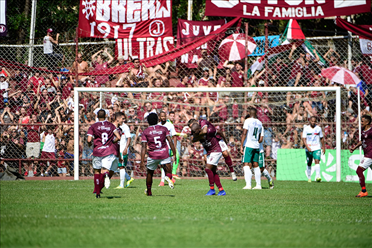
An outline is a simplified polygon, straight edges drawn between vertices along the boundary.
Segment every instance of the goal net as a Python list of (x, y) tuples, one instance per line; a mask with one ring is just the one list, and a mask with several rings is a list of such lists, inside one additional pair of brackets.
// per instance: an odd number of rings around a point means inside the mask
[[(328, 182), (346, 180), (348, 175), (353, 177), (355, 173), (349, 165), (350, 155), (346, 147), (341, 146), (342, 137), (341, 132), (341, 87), (273, 87), (225, 88), (220, 87), (190, 88), (131, 88), (123, 86), (125, 88), (74, 88), (74, 118), (79, 121), (74, 122), (75, 154), (75, 165), (79, 166), (80, 171), (91, 170), (91, 150), (86, 141), (86, 133), (90, 125), (94, 123), (95, 117), (91, 115), (92, 109), (99, 108), (107, 109), (110, 113), (109, 122), (117, 111), (123, 112), (126, 116), (126, 123), (130, 129), (132, 140), (130, 147), (128, 169), (135, 176), (143, 176), (145, 172), (139, 171), (140, 153), (141, 149), (140, 138), (142, 132), (148, 125), (144, 117), (146, 112), (165, 112), (169, 121), (173, 122), (177, 133), (190, 133), (186, 123), (191, 119), (206, 119), (225, 135), (229, 153), (232, 159), (235, 173), (239, 176), (243, 176), (242, 165), (242, 155), (240, 151), (243, 124), (249, 108), (257, 108), (258, 118), (263, 124), (264, 130), (263, 146), (264, 150), (264, 165), (271, 175), (278, 180), (307, 180), (306, 169), (306, 158), (302, 135), (304, 125), (308, 125), (310, 116), (317, 116), (317, 123), (322, 129), (324, 137), (326, 152), (322, 155), (320, 164), (322, 180)], [(201, 143), (192, 143), (189, 138), (178, 136), (176, 146), (180, 159), (176, 174), (182, 177), (204, 177), (205, 153)], [(219, 173), (222, 177), (230, 177), (230, 171), (222, 157), (218, 165)], [(75, 179), (79, 180), (79, 170), (75, 169)], [(87, 107), (86, 102), (91, 102), (92, 98), (94, 103)], [(312, 179), (315, 180), (315, 173), (312, 173)], [(155, 175), (160, 175), (160, 171), (156, 171)]]

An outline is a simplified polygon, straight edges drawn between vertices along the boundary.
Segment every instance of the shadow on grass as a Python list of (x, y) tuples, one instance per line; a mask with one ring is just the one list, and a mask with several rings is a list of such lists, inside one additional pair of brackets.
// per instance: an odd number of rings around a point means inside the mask
[(154, 198), (154, 196), (157, 197), (175, 197), (175, 195), (152, 195)]
[(120, 196), (101, 196), (101, 198), (113, 199), (116, 198), (123, 198)]

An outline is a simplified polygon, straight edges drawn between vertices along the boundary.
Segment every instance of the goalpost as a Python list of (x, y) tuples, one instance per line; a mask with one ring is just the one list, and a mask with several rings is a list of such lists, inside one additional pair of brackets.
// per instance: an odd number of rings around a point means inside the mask
[[(330, 156), (335, 157), (336, 162), (334, 166), (328, 168), (327, 171), (335, 172), (335, 181), (340, 182), (341, 177), (341, 87), (269, 87), (203, 88), (87, 88), (75, 87), (74, 93), (74, 180), (79, 180), (79, 120), (79, 93), (84, 93), (95, 94), (100, 100), (100, 107), (105, 108), (103, 99), (105, 94), (123, 93), (144, 94), (158, 93), (162, 94), (183, 93), (201, 94), (199, 102), (193, 102), (195, 109), (199, 108), (212, 109), (214, 105), (219, 106), (224, 105), (223, 100), (218, 101), (213, 105), (203, 105), (203, 94), (207, 94), (213, 92), (217, 92), (220, 98), (224, 98), (226, 103), (225, 107), (231, 111), (231, 105), (236, 104), (239, 110), (240, 117), (245, 117), (241, 114), (246, 114), (245, 110), (250, 106), (261, 108), (275, 109), (276, 112), (271, 114), (272, 120), (280, 115), (283, 119), (286, 111), (287, 96), (290, 95), (293, 110), (303, 105), (310, 99), (302, 97), (312, 92), (325, 92), (329, 100), (328, 107), (334, 109), (334, 116), (328, 116), (328, 124), (322, 123), (324, 133), (324, 127), (332, 126), (334, 135), (333, 141), (334, 145), (332, 154)], [(288, 173), (292, 170), (305, 171), (306, 167), (306, 161), (300, 160), (302, 164), (298, 164), (298, 154), (305, 154), (303, 147), (299, 147), (299, 149), (278, 149), (285, 150), (285, 153), (279, 151), (277, 159), (268, 159), (270, 165), (281, 175)], [(302, 143), (298, 135), (302, 131), (294, 126), (303, 124), (277, 122), (273, 121), (268, 124), (263, 123), (264, 128), (269, 130), (268, 134), (272, 136), (266, 140), (268, 143), (265, 149), (267, 153), (273, 153), (269, 144), (272, 137), (273, 142), (281, 138), (278, 142), (286, 142), (286, 138), (291, 143), (290, 139), (296, 139), (298, 147)], [(243, 123), (238, 120), (234, 124), (230, 124), (229, 120), (224, 120), (221, 125), (223, 129), (225, 124), (231, 134), (235, 135), (235, 144), (237, 144), (238, 137)], [(248, 93), (260, 95), (260, 99), (253, 102), (246, 102)], [(241, 158), (236, 157), (235, 162), (235, 171), (241, 173)], [(157, 100), (120, 98), (123, 99), (141, 102), (153, 102)], [(275, 168), (284, 162), (289, 165), (288, 169)], [(221, 112), (217, 112), (212, 115), (220, 122)], [(302, 175), (293, 175), (299, 178), (306, 179), (305, 174), (300, 174), (303, 172), (295, 172)], [(184, 106), (190, 105), (189, 102), (185, 101), (177, 104)], [(234, 139), (225, 134), (226, 138), (234, 143)], [(171, 101), (164, 101), (164, 103), (169, 105), (174, 103)], [(284, 154), (285, 159), (280, 159), (280, 154)], [(284, 129), (287, 137), (282, 137)], [(295, 127), (290, 130), (288, 125)], [(224, 163), (223, 157), (219, 162)], [(310, 108), (311, 104), (307, 104), (307, 108)], [(266, 158), (271, 156), (270, 154), (266, 154)], [(195, 168), (190, 165), (186, 168)], [(179, 125), (185, 126), (186, 122)], [(280, 180), (293, 180), (291, 179), (282, 179)], [(312, 114), (308, 113), (307, 117)]]

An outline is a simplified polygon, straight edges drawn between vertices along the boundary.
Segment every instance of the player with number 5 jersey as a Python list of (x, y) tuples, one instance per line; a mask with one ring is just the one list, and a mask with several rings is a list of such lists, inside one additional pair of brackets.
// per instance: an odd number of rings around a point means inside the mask
[(176, 149), (170, 137), (169, 131), (165, 126), (158, 125), (158, 115), (155, 113), (150, 113), (147, 118), (150, 126), (143, 131), (142, 136), (141, 162), (140, 166), (142, 170), (145, 168), (144, 162), (146, 153), (148, 153), (147, 164), (147, 175), (146, 184), (147, 188), (146, 193), (148, 196), (152, 196), (151, 186), (152, 188), (153, 176), (154, 172), (158, 167), (159, 164), (164, 169), (166, 174), (165, 179), (167, 181), (170, 188), (173, 189), (174, 185), (172, 181), (172, 172), (171, 159), (169, 156), (169, 150), (167, 142), (172, 150), (175, 160)]

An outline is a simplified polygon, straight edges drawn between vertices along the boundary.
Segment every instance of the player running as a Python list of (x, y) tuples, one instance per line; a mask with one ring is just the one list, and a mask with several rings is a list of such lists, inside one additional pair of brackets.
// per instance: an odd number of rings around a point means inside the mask
[[(171, 138), (173, 138), (174, 145), (178, 143), (177, 142), (176, 132), (173, 124), (167, 121), (167, 117), (165, 112), (161, 112), (159, 116), (160, 118), (160, 122), (157, 124), (166, 127), (168, 130)], [(161, 168), (161, 181), (159, 185), (157, 186), (164, 186), (165, 174), (164, 170), (165, 169)], [(169, 156), (172, 157), (173, 155), (173, 154), (168, 142), (167, 143), (169, 150)], [(174, 175), (172, 170), (172, 182), (175, 183)]]
[[(127, 180), (125, 187), (129, 187), (130, 185), (134, 180), (134, 178), (131, 178), (129, 174), (126, 172), (125, 167), (127, 166), (128, 160), (129, 146), (131, 142), (131, 136), (129, 127), (123, 121), (122, 124), (119, 129), (120, 129), (121, 133), (120, 145), (119, 149), (120, 155), (119, 163), (118, 163), (120, 179), (120, 183), (118, 187), (115, 188), (118, 189), (124, 189), (124, 185), (125, 179)], [(120, 112), (116, 113), (117, 114), (121, 113), (120, 114), (124, 119), (124, 121), (126, 117), (124, 113)]]
[(302, 138), (305, 146), (307, 162), (307, 170), (308, 182), (311, 183), (311, 166), (314, 158), (315, 162), (314, 169), (316, 173), (316, 181), (321, 183), (320, 166), (320, 162), (322, 151), (325, 155), (325, 146), (321, 127), (316, 125), (317, 118), (313, 115), (310, 119), (310, 125), (304, 125), (303, 130)]
[(166, 174), (165, 179), (167, 181), (170, 188), (173, 189), (174, 185), (172, 181), (172, 176), (171, 159), (169, 156), (169, 149), (166, 141), (168, 141), (174, 155), (176, 153), (174, 145), (170, 137), (169, 132), (167, 128), (159, 125), (157, 125), (158, 121), (158, 115), (154, 113), (150, 113), (147, 117), (149, 127), (144, 130), (142, 134), (142, 139), (141, 160), (140, 167), (143, 171), (145, 168), (145, 155), (148, 151), (147, 166), (147, 175), (146, 184), (147, 188), (146, 193), (148, 196), (152, 196), (152, 192), (151, 190), (153, 179), (153, 175), (155, 170), (157, 169), (158, 165), (165, 169)]
[[(236, 173), (234, 171), (231, 157), (228, 151), (228, 147), (226, 143), (226, 139), (222, 131), (217, 131), (216, 136), (219, 142), (218, 142), (220, 146), (222, 153), (222, 154), (225, 159), (225, 161), (230, 171), (233, 181), (237, 181)], [(194, 119), (190, 119), (188, 122), (188, 125), (191, 129), (192, 124), (194, 123), (198, 123), (198, 121)], [(211, 125), (213, 126), (210, 122), (206, 121), (207, 125)]]
[(104, 184), (104, 177), (106, 183), (109, 182), (108, 172), (117, 165), (117, 158), (118, 152), (115, 146), (113, 145), (115, 136), (118, 142), (121, 137), (116, 127), (112, 123), (105, 121), (106, 115), (106, 111), (102, 109), (97, 112), (97, 117), (99, 121), (90, 126), (87, 133), (88, 136), (87, 141), (89, 145), (94, 144), (93, 153), (93, 157), (92, 161), (94, 172), (94, 193), (96, 193), (96, 198), (100, 198), (100, 194)]
[(243, 166), (244, 174), (246, 185), (243, 189), (252, 189), (251, 185), (252, 174), (251, 170), (253, 165), (254, 174), (255, 174), (256, 185), (253, 189), (262, 189), (261, 184), (261, 171), (258, 164), (259, 160), (259, 153), (260, 143), (262, 143), (264, 135), (264, 129), (260, 120), (257, 119), (257, 110), (254, 108), (250, 108), (250, 118), (246, 119), (243, 126), (243, 132), (241, 140), (241, 153), (243, 153)]
[(351, 153), (360, 146), (362, 146), (364, 153), (364, 158), (361, 162), (356, 171), (357, 175), (358, 175), (361, 188), (361, 189), (360, 193), (355, 197), (364, 197), (368, 196), (368, 193), (366, 189), (365, 179), (364, 172), (366, 170), (372, 165), (372, 134), (371, 123), (372, 119), (371, 116), (367, 115), (363, 115), (361, 118), (361, 125), (363, 130), (361, 136), (361, 141), (360, 141), (351, 149), (350, 150)]
[(218, 196), (222, 196), (227, 195), (223, 188), (221, 184), (220, 179), (217, 173), (217, 167), (220, 157), (221, 159), (222, 153), (221, 148), (218, 142), (219, 141), (216, 136), (217, 131), (214, 126), (205, 120), (201, 119), (198, 123), (193, 123), (191, 126), (191, 131), (193, 136), (192, 143), (200, 141), (207, 152), (207, 164), (205, 170), (208, 176), (210, 189), (206, 195), (215, 195), (214, 183), (218, 187), (219, 191)]

